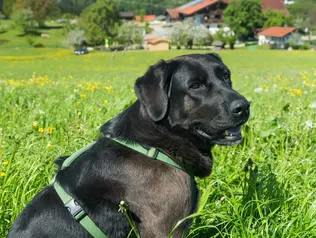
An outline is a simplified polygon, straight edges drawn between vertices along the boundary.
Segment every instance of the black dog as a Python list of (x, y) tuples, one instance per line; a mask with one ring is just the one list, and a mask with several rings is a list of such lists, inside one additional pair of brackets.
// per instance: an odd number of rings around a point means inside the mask
[[(204, 177), (211, 173), (212, 161), (210, 150), (214, 145), (230, 145), (238, 143), (242, 140), (240, 128), (249, 118), (249, 102), (232, 88), (229, 71), (217, 54), (194, 54), (182, 56), (168, 61), (161, 61), (148, 69), (144, 76), (137, 79), (135, 89), (138, 99), (134, 104), (104, 125), (101, 129), (103, 135), (108, 134), (115, 138), (147, 147), (154, 147), (166, 154), (174, 161), (195, 176)], [(197, 189), (193, 179), (184, 171), (164, 162), (152, 159), (105, 136), (101, 136), (93, 146), (81, 155), (69, 167), (58, 172), (56, 179), (79, 203), (99, 228), (110, 238), (126, 238), (131, 228), (125, 216), (118, 210), (120, 201), (124, 200), (142, 238), (166, 238), (177, 222), (195, 211), (197, 203)], [(25, 238), (62, 237), (91, 237), (87, 231), (73, 218), (60, 199), (51, 185), (41, 191), (26, 207), (16, 220), (8, 236)], [(178, 228), (175, 237), (181, 237), (187, 230), (190, 222), (186, 221)]]

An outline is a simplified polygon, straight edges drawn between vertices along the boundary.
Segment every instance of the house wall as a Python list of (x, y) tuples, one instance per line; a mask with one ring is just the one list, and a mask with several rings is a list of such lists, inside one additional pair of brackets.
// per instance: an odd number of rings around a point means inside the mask
[(152, 44), (148, 43), (148, 50), (151, 51), (164, 51), (169, 50), (169, 43), (167, 42), (160, 42), (156, 44)]

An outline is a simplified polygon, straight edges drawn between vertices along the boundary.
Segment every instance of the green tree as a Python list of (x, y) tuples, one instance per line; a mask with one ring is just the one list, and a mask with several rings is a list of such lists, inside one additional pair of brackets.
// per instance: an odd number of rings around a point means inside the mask
[(127, 43), (130, 44), (142, 44), (143, 42), (143, 31), (144, 29), (139, 27), (138, 25), (132, 22), (128, 21), (129, 22), (124, 22), (124, 23), (119, 29), (117, 39), (121, 42), (125, 44)]
[(45, 19), (49, 16), (53, 15), (55, 13), (57, 9), (55, 5), (52, 0), (16, 0), (16, 8), (19, 9), (29, 9), (33, 12), (33, 16), (34, 20), (38, 23), (40, 27), (44, 26)]
[(3, 9), (2, 9), (4, 14), (7, 18), (10, 17), (13, 11), (14, 3), (15, 5), (16, 0), (4, 0), (3, 3)]
[(15, 24), (15, 26), (23, 31), (23, 33), (28, 33), (34, 26), (33, 12), (29, 9), (20, 9), (16, 11), (15, 12), (12, 16), (12, 18)]
[(290, 5), (289, 10), (294, 19), (294, 25), (302, 32), (304, 32), (307, 28), (309, 33), (311, 29), (316, 28), (316, 0), (296, 0), (294, 4)]
[(286, 17), (283, 11), (278, 11), (271, 9), (267, 9), (263, 14), (264, 18), (264, 22), (263, 27), (266, 28), (273, 26), (281, 26), (288, 25), (286, 26), (292, 25), (291, 21), (291, 17)]
[(261, 0), (232, 0), (224, 12), (224, 16), (225, 16), (224, 20), (230, 27), (234, 32), (236, 32), (241, 39), (245, 40), (249, 37), (254, 37), (254, 29), (262, 27), (263, 21), (263, 16), (261, 4)]
[(105, 38), (110, 38), (114, 37), (117, 33), (118, 28), (120, 20), (115, 0), (99, 0), (85, 9), (84, 9), (80, 17), (80, 25), (85, 32), (85, 36), (88, 43), (92, 45), (102, 44)]

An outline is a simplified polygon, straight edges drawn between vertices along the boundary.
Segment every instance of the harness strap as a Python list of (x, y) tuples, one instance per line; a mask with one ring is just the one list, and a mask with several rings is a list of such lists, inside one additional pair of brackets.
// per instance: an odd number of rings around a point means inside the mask
[(193, 173), (187, 169), (183, 168), (183, 167), (172, 160), (171, 158), (161, 151), (153, 147), (152, 147), (148, 149), (145, 148), (139, 144), (128, 144), (122, 140), (116, 139), (117, 138), (113, 138), (109, 135), (106, 135), (106, 137), (119, 143), (136, 151), (146, 155), (147, 156), (155, 160), (159, 160), (171, 165), (179, 169), (180, 169), (191, 176), (193, 178), (194, 178)]
[[(61, 199), (68, 210), (75, 220), (79, 222), (83, 227), (92, 237), (97, 238), (108, 238), (92, 220), (83, 209), (75, 199), (61, 186), (59, 182), (54, 179), (53, 184), (53, 186), (58, 195)], [(64, 161), (61, 167), (61, 171), (62, 170), (70, 166), (73, 161), (86, 151), (92, 147), (95, 143), (94, 141), (86, 146), (77, 151), (69, 157)]]
[[(76, 221), (78, 221), (82, 226), (92, 237), (97, 238), (108, 238), (96, 224), (92, 220), (80, 205), (62, 186), (54, 177), (52, 184), (56, 192), (61, 199), (65, 206)], [(188, 174), (193, 178), (193, 173), (185, 169), (180, 165), (175, 162), (169, 157), (164, 153), (157, 149), (152, 147), (148, 149), (144, 147), (139, 144), (128, 144), (120, 139), (113, 138), (109, 135), (106, 135), (106, 137), (129, 148), (134, 150), (147, 156), (153, 159), (157, 159), (173, 166), (180, 169)], [(94, 141), (86, 146), (77, 151), (65, 160), (61, 166), (61, 170), (62, 170), (70, 166), (72, 162), (89, 149), (96, 143)]]
[(83, 227), (92, 237), (97, 238), (108, 238), (92, 220), (78, 203), (70, 194), (66, 192), (62, 186), (56, 181), (55, 181), (53, 185), (57, 193), (70, 213), (74, 218), (74, 219), (80, 223)]

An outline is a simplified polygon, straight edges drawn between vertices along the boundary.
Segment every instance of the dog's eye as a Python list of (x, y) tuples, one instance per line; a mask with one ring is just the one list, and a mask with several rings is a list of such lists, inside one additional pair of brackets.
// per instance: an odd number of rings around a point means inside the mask
[(194, 82), (194, 83), (190, 85), (190, 89), (197, 89), (202, 87), (203, 85), (202, 84), (198, 82)]
[(230, 75), (227, 73), (225, 73), (223, 77), (224, 80), (227, 81), (230, 79)]

